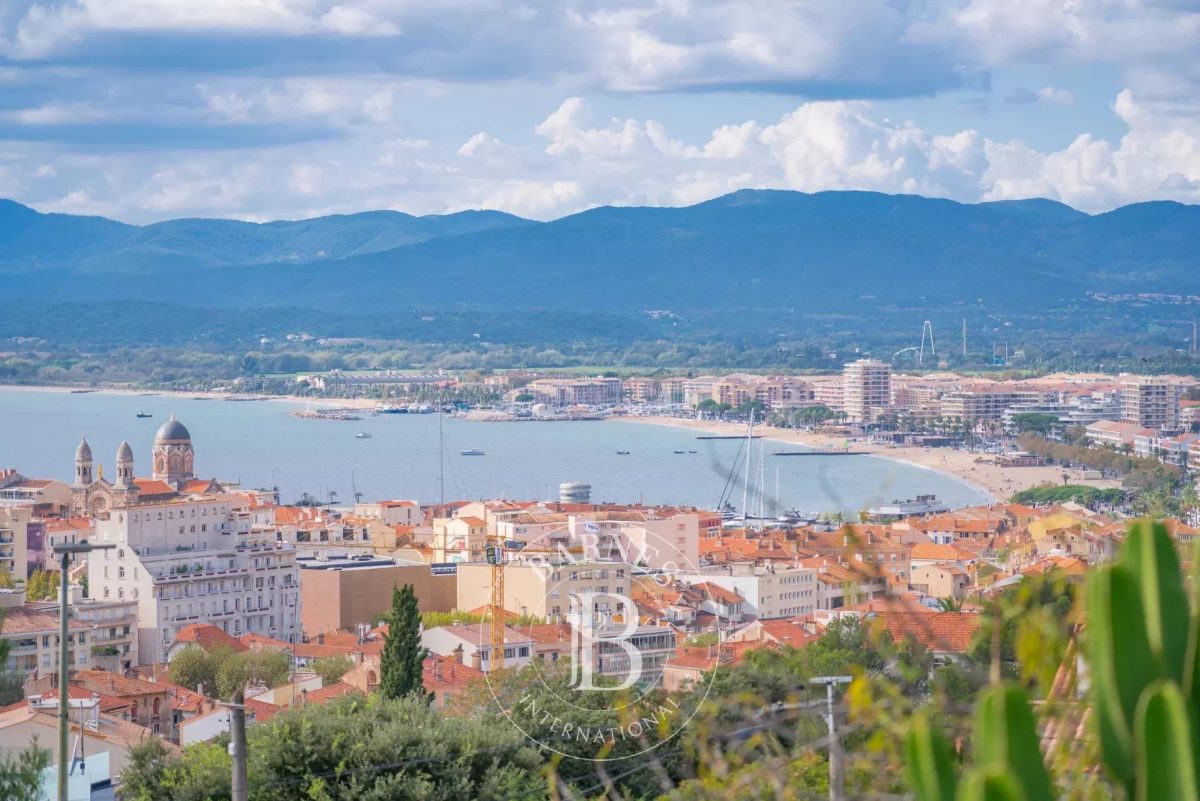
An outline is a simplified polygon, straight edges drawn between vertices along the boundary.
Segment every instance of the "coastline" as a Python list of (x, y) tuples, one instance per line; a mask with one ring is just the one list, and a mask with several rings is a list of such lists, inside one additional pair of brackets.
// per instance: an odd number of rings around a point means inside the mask
[[(1083, 479), (1080, 471), (1063, 469), (1057, 466), (1015, 467), (1002, 467), (990, 461), (984, 461), (981, 455), (955, 449), (887, 446), (860, 440), (851, 440), (819, 433), (763, 425), (755, 427), (755, 432), (768, 439), (799, 445), (816, 450), (841, 450), (847, 445), (872, 457), (887, 459), (948, 475), (1001, 502), (1007, 501), (1016, 492), (1041, 485), (1062, 483), (1063, 472), (1068, 474), (1071, 483), (1102, 487), (1118, 486), (1116, 481)], [(619, 421), (669, 426), (725, 436), (746, 434), (746, 424), (681, 418), (652, 416), (628, 416), (610, 418)]]
[[(1070, 483), (1101, 487), (1119, 486), (1117, 481), (1084, 479), (1079, 470), (1064, 470), (1057, 466), (1019, 467), (1001, 467), (981, 455), (948, 448), (897, 447), (800, 430), (761, 425), (754, 430), (765, 438), (817, 450), (841, 450), (848, 446), (867, 455), (942, 473), (966, 484), (976, 490), (999, 501), (1005, 501), (1021, 490), (1047, 484), (1061, 484), (1065, 472)], [(133, 396), (152, 396), (221, 401), (231, 398), (247, 402), (271, 402), (298, 405), (309, 403), (320, 408), (374, 409), (379, 403), (373, 399), (309, 399), (288, 395), (246, 396), (220, 391), (145, 390), (116, 387), (88, 389), (88, 393)], [(728, 436), (745, 436), (746, 424), (661, 416), (624, 415), (605, 418), (614, 421), (684, 428), (697, 432)], [(70, 393), (78, 388), (63, 386), (0, 385), (0, 391)]]
[(349, 408), (370, 410), (380, 405), (378, 400), (363, 398), (330, 398), (310, 399), (292, 395), (246, 395), (222, 391), (200, 390), (185, 391), (181, 390), (163, 390), (134, 389), (117, 387), (87, 388), (55, 386), (0, 384), (0, 392), (14, 391), (19, 392), (44, 392), (138, 396), (174, 397), (184, 399), (199, 399), (221, 401), (232, 400), (236, 402), (278, 402), (294, 404), (311, 403), (316, 406), (324, 408)]

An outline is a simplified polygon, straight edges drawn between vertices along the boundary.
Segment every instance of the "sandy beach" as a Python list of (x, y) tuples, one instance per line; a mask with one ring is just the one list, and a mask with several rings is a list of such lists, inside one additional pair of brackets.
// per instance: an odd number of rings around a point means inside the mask
[[(1057, 466), (1021, 467), (1002, 467), (990, 461), (990, 455), (973, 453), (947, 448), (925, 448), (888, 446), (805, 431), (767, 426), (756, 426), (755, 433), (770, 439), (825, 450), (844, 450), (848, 446), (852, 450), (899, 461), (942, 472), (956, 477), (1000, 500), (1006, 500), (1020, 490), (1047, 484), (1062, 484), (1064, 471), (1068, 474), (1068, 483), (1104, 487), (1119, 486), (1117, 481), (1084, 479), (1079, 471), (1063, 469)], [(631, 422), (693, 429), (699, 432), (726, 435), (746, 435), (746, 424), (668, 417), (643, 417), (629, 416), (615, 419)]]

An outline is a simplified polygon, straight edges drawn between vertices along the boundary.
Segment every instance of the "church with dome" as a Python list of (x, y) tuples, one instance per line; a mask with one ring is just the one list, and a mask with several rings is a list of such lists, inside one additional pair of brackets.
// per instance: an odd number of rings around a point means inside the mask
[(189, 430), (171, 413), (170, 417), (156, 432), (151, 455), (152, 474), (150, 478), (135, 477), (133, 451), (128, 442), (122, 442), (117, 449), (114, 482), (103, 476), (103, 467), (95, 468), (91, 448), (85, 438), (78, 446), (75, 457), (75, 479), (71, 486), (72, 514), (103, 518), (110, 510), (163, 501), (178, 497), (223, 492), (231, 488), (214, 479), (196, 479), (194, 472), (194, 450)]

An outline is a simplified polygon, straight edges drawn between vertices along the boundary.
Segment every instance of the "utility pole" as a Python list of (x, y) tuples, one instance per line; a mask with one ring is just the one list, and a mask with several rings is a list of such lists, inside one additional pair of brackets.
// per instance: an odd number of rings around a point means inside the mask
[(829, 744), (828, 748), (829, 760), (829, 801), (846, 801), (844, 786), (844, 756), (840, 734), (838, 732), (835, 712), (834, 695), (836, 686), (851, 683), (853, 676), (823, 676), (810, 679), (810, 683), (825, 686), (827, 691), (827, 721)]
[(247, 801), (248, 797), (246, 727), (244, 696), (244, 690), (240, 688), (235, 691), (232, 701), (225, 705), (230, 711), (230, 736), (229, 753), (232, 758), (231, 801)]
[(109, 549), (116, 546), (110, 544), (64, 543), (54, 547), (60, 561), (60, 581), (59, 598), (60, 624), (59, 628), (58, 715), (58, 780), (57, 801), (68, 801), (68, 785), (70, 758), (68, 750), (69, 734), (69, 720), (68, 691), (70, 666), (69, 661), (68, 623), (69, 617), (69, 590), (68, 571), (71, 555), (78, 553), (87, 553), (93, 550)]

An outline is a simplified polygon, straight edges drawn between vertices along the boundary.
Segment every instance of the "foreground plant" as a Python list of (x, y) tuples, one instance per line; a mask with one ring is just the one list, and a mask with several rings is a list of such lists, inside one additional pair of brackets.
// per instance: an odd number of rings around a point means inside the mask
[[(1198, 722), (1200, 718), (1200, 612), (1189, 602), (1172, 538), (1161, 523), (1142, 523), (1131, 527), (1118, 561), (1089, 574), (1086, 593), (1087, 659), (1090, 676), (1090, 709), (1104, 767), (1114, 782), (1124, 788), (1126, 797), (1138, 801), (1200, 801)], [(973, 764), (960, 774), (954, 749), (926, 719), (917, 718), (906, 740), (906, 775), (919, 801), (1050, 801), (1057, 796), (1040, 747), (1038, 729), (1025, 691), (999, 683), (986, 690), (977, 703)]]

